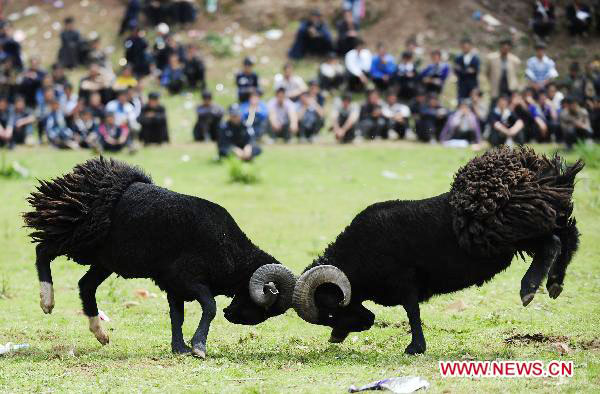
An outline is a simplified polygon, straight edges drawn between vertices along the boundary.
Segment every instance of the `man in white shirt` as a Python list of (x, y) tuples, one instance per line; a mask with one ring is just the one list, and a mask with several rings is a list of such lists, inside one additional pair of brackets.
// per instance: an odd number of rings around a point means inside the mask
[(388, 119), (388, 129), (394, 130), (398, 135), (398, 139), (403, 139), (406, 133), (407, 127), (409, 123), (411, 114), (410, 108), (406, 105), (399, 102), (398, 101), (396, 93), (389, 91), (382, 106), (382, 112), (384, 117)]
[(282, 87), (285, 91), (286, 97), (294, 101), (297, 101), (301, 94), (307, 91), (308, 88), (302, 77), (293, 73), (293, 65), (290, 63), (285, 63), (283, 70), (283, 74), (277, 74), (274, 79), (274, 83), (275, 91)]
[(539, 90), (544, 89), (547, 84), (559, 76), (555, 66), (555, 62), (547, 56), (545, 54), (545, 44), (541, 43), (536, 44), (536, 55), (528, 59), (527, 64), (527, 68), (525, 73), (531, 84), (534, 89)]
[(351, 91), (359, 92), (364, 90), (369, 80), (369, 72), (372, 62), (372, 54), (365, 46), (365, 42), (359, 39), (358, 38), (355, 49), (348, 52), (345, 56), (345, 63), (346, 69), (349, 75), (348, 82), (348, 86)]
[(288, 98), (286, 96), (286, 92), (284, 87), (277, 88), (275, 97), (270, 100), (267, 106), (268, 111), (269, 133), (272, 139), (283, 138), (286, 143), (290, 140), (292, 134), (297, 134), (298, 130), (298, 119), (294, 103)]
[(117, 93), (117, 98), (107, 103), (105, 111), (114, 113), (115, 120), (115, 124), (119, 126), (126, 125), (131, 130), (139, 131), (140, 126), (137, 120), (136, 112), (134, 107), (128, 100), (129, 95), (127, 90), (122, 90)]

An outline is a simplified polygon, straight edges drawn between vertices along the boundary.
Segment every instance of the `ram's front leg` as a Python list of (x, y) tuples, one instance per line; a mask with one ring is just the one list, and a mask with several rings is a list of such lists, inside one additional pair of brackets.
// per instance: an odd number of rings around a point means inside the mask
[(546, 276), (550, 268), (555, 262), (561, 250), (561, 241), (555, 234), (550, 237), (539, 241), (534, 253), (534, 258), (529, 268), (522, 279), (521, 284), (520, 296), (522, 301), (523, 306), (527, 306), (531, 302), (534, 297), (535, 293)]
[(568, 225), (564, 228), (560, 230), (557, 234), (561, 242), (561, 249), (560, 254), (550, 269), (546, 286), (550, 297), (556, 299), (561, 293), (563, 289), (563, 284), (566, 273), (566, 270), (579, 245), (579, 233), (576, 225), (576, 221), (574, 218), (569, 220)]
[(416, 289), (408, 292), (403, 302), (403, 306), (407, 314), (411, 331), (412, 338), (410, 343), (405, 350), (405, 353), (412, 355), (425, 353), (426, 349), (426, 343), (422, 329), (422, 325), (420, 315), (420, 311)]
[(216, 303), (211, 291), (206, 285), (197, 285), (194, 289), (197, 301), (201, 304), (202, 310), (202, 315), (197, 329), (192, 339), (192, 354), (197, 357), (205, 359), (206, 355), (206, 343), (210, 325), (216, 314)]
[(182, 331), (182, 327), (184, 320), (184, 300), (169, 292), (167, 296), (170, 310), (169, 310), (171, 322), (172, 338), (171, 342), (172, 352), (175, 354), (183, 354), (191, 352), (191, 348), (185, 344)]

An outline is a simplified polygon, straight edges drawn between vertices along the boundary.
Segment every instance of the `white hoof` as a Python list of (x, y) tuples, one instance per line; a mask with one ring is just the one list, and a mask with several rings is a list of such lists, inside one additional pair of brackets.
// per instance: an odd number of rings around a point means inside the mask
[(95, 316), (93, 317), (89, 317), (89, 327), (90, 331), (94, 334), (97, 340), (103, 345), (105, 345), (109, 343), (109, 338), (102, 328), (101, 323), (99, 316)]
[(55, 305), (54, 300), (54, 296), (53, 285), (48, 282), (40, 282), (40, 305), (42, 310), (47, 314), (51, 313)]

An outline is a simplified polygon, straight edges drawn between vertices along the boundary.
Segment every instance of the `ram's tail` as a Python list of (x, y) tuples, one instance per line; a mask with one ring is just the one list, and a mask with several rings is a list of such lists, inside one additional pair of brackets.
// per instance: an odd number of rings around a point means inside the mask
[(453, 212), (453, 227), (461, 246), (468, 250), (489, 254), (503, 248), (567, 226), (573, 210), (572, 197), (576, 175), (585, 166), (581, 160), (568, 167), (557, 154), (550, 158), (543, 155), (538, 155), (530, 148), (512, 149), (505, 147), (486, 152), (485, 154), (472, 160), (456, 173), (450, 194), (450, 202)]

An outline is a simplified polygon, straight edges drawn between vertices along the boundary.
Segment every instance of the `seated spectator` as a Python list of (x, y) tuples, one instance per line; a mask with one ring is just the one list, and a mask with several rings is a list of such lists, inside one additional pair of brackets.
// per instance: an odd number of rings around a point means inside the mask
[(569, 31), (572, 36), (578, 36), (587, 35), (592, 23), (592, 15), (590, 7), (579, 0), (573, 0), (566, 8), (566, 15)]
[(353, 92), (362, 92), (367, 86), (369, 82), (369, 74), (372, 62), (372, 56), (370, 51), (365, 47), (365, 43), (360, 38), (356, 42), (356, 47), (345, 54), (345, 65), (348, 75), (348, 89)]
[(65, 74), (65, 71), (63, 66), (57, 63), (56, 63), (51, 66), (51, 74), (53, 83), (56, 90), (64, 90), (65, 85), (68, 83), (68, 79)]
[(124, 66), (118, 76), (117, 76), (113, 85), (113, 90), (118, 91), (125, 90), (137, 86), (139, 80), (135, 76), (133, 72), (133, 67), (129, 64)]
[(386, 96), (386, 100), (382, 107), (382, 112), (388, 123), (387, 128), (393, 130), (397, 133), (399, 139), (404, 139), (409, 123), (411, 114), (410, 109), (407, 105), (398, 102), (397, 95), (393, 92), (389, 92)]
[(212, 94), (208, 91), (204, 91), (202, 94), (202, 103), (196, 108), (197, 120), (193, 130), (193, 136), (195, 141), (204, 141), (209, 139), (212, 141), (218, 141), (219, 128), (224, 112), (223, 108), (213, 102)]
[(45, 129), (47, 117), (51, 111), (51, 107), (50, 103), (55, 100), (59, 101), (58, 100), (55, 95), (55, 91), (51, 87), (47, 87), (39, 90), (40, 94), (37, 95), (36, 117), (38, 121), (38, 142), (41, 144), (44, 136), (46, 135), (46, 129)]
[(402, 54), (397, 66), (397, 70), (395, 78), (398, 86), (398, 97), (403, 101), (410, 101), (414, 99), (419, 84), (418, 77), (418, 71), (416, 65), (413, 60), (413, 53), (405, 50)]
[(106, 104), (105, 111), (106, 113), (111, 112), (115, 123), (119, 126), (126, 126), (128, 134), (131, 131), (137, 131), (141, 128), (137, 120), (138, 116), (133, 105), (129, 101), (129, 91), (127, 90), (117, 92), (117, 98)]
[(586, 64), (585, 69), (585, 73), (583, 76), (583, 85), (582, 89), (583, 93), (583, 101), (585, 105), (589, 105), (596, 95), (600, 95), (600, 63), (596, 64), (596, 62), (591, 62)]
[(218, 149), (218, 153), (220, 158), (226, 157), (232, 154), (242, 161), (250, 161), (261, 153), (261, 149), (256, 142), (255, 137), (242, 121), (242, 116), (239, 104), (232, 104), (228, 111), (229, 115), (229, 119), (223, 123), (219, 130)]
[(479, 88), (471, 90), (470, 101), (470, 107), (477, 117), (479, 121), (481, 131), (485, 130), (485, 125), (487, 121), (488, 112), (488, 108), (483, 99), (483, 95)]
[(71, 115), (76, 108), (79, 102), (78, 94), (74, 93), (73, 87), (68, 81), (64, 88), (64, 92), (60, 97), (59, 95), (59, 100), (61, 104), (61, 108), (68, 120)]
[(455, 58), (454, 72), (457, 78), (457, 87), (458, 101), (469, 98), (472, 90), (479, 87), (478, 76), (480, 69), (480, 61), (479, 57), (474, 50), (470, 38), (466, 38), (461, 41), (461, 46), (462, 52), (459, 56)]
[(344, 81), (344, 76), (345, 72), (344, 67), (340, 62), (336, 54), (332, 52), (328, 55), (327, 60), (320, 65), (318, 75), (319, 84), (322, 89), (327, 91), (336, 89), (340, 88)]
[(256, 91), (259, 87), (259, 82), (258, 75), (253, 71), (253, 67), (254, 63), (248, 56), (243, 61), (243, 70), (237, 73), (235, 78), (237, 89), (238, 96), (238, 100), (241, 104), (247, 102), (249, 98), (252, 91)]
[(26, 106), (31, 109), (35, 109), (37, 104), (36, 101), (36, 93), (41, 88), (42, 82), (46, 74), (40, 67), (40, 61), (39, 57), (33, 56), (30, 60), (30, 66), (21, 75), (21, 81), (19, 85), (19, 91), (24, 98), (25, 98)]
[(593, 132), (588, 111), (585, 108), (581, 107), (577, 101), (570, 97), (566, 97), (563, 101), (563, 108), (560, 114), (560, 125), (567, 148), (571, 149), (575, 143), (593, 138)]
[(562, 101), (564, 98), (564, 94), (560, 91), (558, 89), (555, 83), (551, 82), (546, 85), (546, 94), (549, 100), (551, 100), (554, 106), (554, 107), (557, 111), (562, 107), (561, 105)]
[(206, 84), (205, 79), (205, 67), (204, 62), (200, 55), (196, 46), (194, 45), (188, 45), (185, 52), (184, 67), (184, 71), (187, 82), (187, 86), (191, 89), (204, 89)]
[(509, 99), (505, 96), (500, 96), (496, 101), (496, 105), (490, 114), (489, 121), (491, 130), (490, 135), (490, 142), (492, 146), (509, 145), (513, 145), (514, 143), (521, 144), (525, 143), (525, 138), (523, 130), (525, 125), (521, 119), (515, 115), (509, 105)]
[(559, 76), (556, 69), (554, 61), (544, 54), (546, 46), (542, 43), (538, 43), (535, 48), (536, 52), (535, 56), (528, 59), (525, 74), (531, 85), (536, 90), (544, 89), (547, 84)]
[(309, 18), (301, 23), (300, 27), (296, 34), (295, 40), (288, 54), (291, 59), (300, 59), (308, 55), (320, 56), (324, 56), (328, 53), (333, 50), (333, 45), (331, 36), (327, 26), (323, 20), (320, 11), (314, 9), (311, 13)]
[(161, 74), (160, 80), (160, 84), (164, 87), (166, 87), (171, 94), (175, 94), (179, 93), (184, 89), (187, 82), (186, 77), (184, 70), (184, 66), (180, 62), (178, 57), (176, 54), (172, 54), (169, 58), (169, 63), (163, 70)]
[(102, 48), (101, 43), (101, 39), (98, 35), (89, 41), (89, 49), (84, 60), (87, 65), (94, 63), (98, 64), (102, 69), (109, 70), (112, 72), (112, 67), (109, 61), (109, 57), (106, 51)]
[(276, 89), (275, 97), (270, 100), (267, 106), (269, 114), (268, 118), (269, 122), (269, 134), (272, 139), (282, 138), (285, 142), (289, 142), (292, 135), (296, 135), (298, 132), (298, 119), (294, 104), (290, 99), (286, 97), (286, 89), (282, 86)]
[(537, 93), (530, 89), (526, 89), (523, 94), (523, 100), (527, 107), (529, 122), (526, 122), (526, 141), (536, 140), (538, 142), (549, 142), (550, 135), (545, 117), (543, 112), (537, 101)]
[(94, 120), (97, 124), (101, 124), (100, 123), (104, 117), (105, 113), (105, 109), (103, 103), (102, 105), (101, 97), (99, 93), (93, 93), (90, 97), (87, 107), (88, 110), (92, 113)]
[(192, 24), (196, 19), (196, 9), (195, 0), (178, 0), (171, 3), (170, 11), (171, 17), (174, 22), (186, 26), (184, 25)]
[(439, 94), (443, 91), (444, 84), (449, 74), (450, 69), (447, 63), (441, 62), (441, 53), (438, 49), (431, 52), (431, 59), (432, 63), (425, 67), (420, 73), (419, 77), (425, 88), (427, 93)]
[(372, 59), (370, 74), (372, 80), (376, 87), (381, 91), (387, 90), (391, 85), (393, 81), (393, 77), (396, 72), (396, 65), (393, 56), (387, 53), (384, 43), (380, 41), (377, 45), (377, 54)]
[(308, 84), (308, 91), (309, 97), (317, 103), (322, 107), (325, 105), (325, 96), (321, 93), (321, 89), (319, 84), (317, 80), (310, 80)]
[(423, 62), (422, 55), (424, 52), (423, 48), (419, 47), (416, 40), (416, 36), (413, 35), (406, 40), (405, 45), (406, 46), (405, 51), (411, 54), (411, 58), (414, 63), (415, 69), (420, 69)]
[(489, 54), (486, 59), (485, 73), (489, 82), (491, 89), (490, 94), (492, 98), (492, 102), (502, 95), (509, 96), (515, 91), (519, 89), (519, 75), (521, 60), (511, 52), (512, 46), (512, 40), (501, 40), (499, 51)]
[(344, 11), (350, 11), (353, 18), (355, 24), (358, 26), (365, 15), (365, 0), (343, 0), (342, 7)]
[(546, 124), (548, 131), (548, 135), (547, 140), (549, 141), (552, 135), (556, 141), (562, 141), (562, 133), (560, 129), (559, 114), (558, 108), (554, 104), (548, 97), (545, 91), (543, 91), (538, 94), (538, 104), (544, 120)]
[(600, 139), (600, 96), (596, 96), (592, 101), (589, 111), (591, 125), (594, 133), (594, 140), (599, 141)]
[(305, 92), (300, 97), (296, 110), (299, 130), (298, 135), (299, 139), (304, 139), (311, 143), (316, 135), (317, 135), (324, 124), (323, 117), (324, 119), (324, 109), (318, 102), (318, 101), (307, 92)]
[(134, 74), (139, 78), (150, 74), (151, 56), (148, 50), (149, 45), (145, 39), (143, 33), (137, 27), (133, 29), (131, 34), (124, 42), (126, 62), (132, 66)]
[(142, 107), (138, 120), (138, 122), (141, 126), (139, 139), (145, 144), (153, 143), (160, 144), (164, 142), (169, 142), (169, 136), (166, 112), (165, 107), (160, 104), (160, 94), (153, 92), (148, 95), (148, 103)]
[(357, 105), (352, 102), (351, 94), (345, 93), (342, 97), (340, 102), (335, 103), (331, 118), (332, 130), (337, 141), (341, 143), (349, 143), (353, 141), (356, 135), (356, 127), (359, 120), (360, 111)]
[(378, 138), (388, 139), (388, 122), (382, 111), (382, 103), (378, 91), (374, 89), (372, 89), (367, 92), (367, 101), (360, 107), (359, 128), (363, 137), (363, 138), (371, 140)]
[(2, 61), (1, 58), (2, 55), (0, 51), (0, 95), (4, 95), (8, 97), (10, 102), (14, 99), (14, 95), (18, 93), (18, 88), (17, 84), (19, 75), (17, 70), (12, 63), (14, 61), (10, 58), (7, 58)]
[(78, 30), (77, 31), (74, 25), (75, 21), (73, 17), (67, 17), (64, 21), (64, 28), (60, 35), (61, 45), (58, 54), (58, 63), (66, 68), (71, 69), (79, 65), (80, 63), (80, 54), (81, 46), (83, 41)]
[(416, 135), (419, 140), (423, 142), (429, 142), (431, 134), (426, 123), (425, 113), (427, 108), (427, 96), (424, 89), (418, 89), (415, 94), (415, 96), (411, 102), (409, 107), (414, 120), (415, 130)]
[(16, 144), (20, 144), (29, 143), (30, 139), (33, 138), (33, 126), (36, 120), (36, 119), (31, 110), (27, 109), (24, 97), (22, 96), (16, 96), (15, 99), (13, 115), (14, 116), (13, 137), (13, 142)]
[(112, 96), (111, 80), (106, 75), (102, 73), (100, 66), (96, 64), (89, 65), (88, 74), (80, 80), (79, 87), (79, 96), (88, 101), (91, 94), (96, 93), (100, 94), (103, 102), (107, 102)]
[(0, 147), (6, 146), (10, 149), (14, 148), (15, 143), (13, 133), (14, 129), (13, 128), (15, 122), (14, 115), (9, 106), (8, 100), (6, 96), (0, 96)]
[(74, 138), (78, 143), (81, 148), (91, 148), (97, 150), (99, 149), (98, 134), (98, 129), (99, 123), (95, 120), (92, 112), (88, 109), (84, 109), (80, 111), (78, 110), (74, 113), (70, 128), (74, 133)]
[(553, 32), (555, 24), (555, 8), (552, 0), (536, 0), (533, 5), (533, 10), (532, 27), (535, 34), (541, 39), (546, 40), (549, 35)]
[(176, 56), (180, 63), (184, 61), (185, 57), (185, 52), (183, 46), (178, 43), (173, 35), (166, 34), (163, 44), (158, 38), (154, 48), (154, 58), (156, 67), (163, 72), (170, 64), (172, 56)]
[(263, 136), (268, 117), (268, 112), (267, 107), (260, 97), (261, 93), (257, 90), (253, 90), (250, 94), (248, 101), (240, 105), (243, 123), (245, 124), (251, 134), (255, 136), (256, 140), (258, 140)]
[(126, 123), (118, 124), (116, 118), (115, 113), (108, 111), (103, 121), (98, 128), (98, 132), (100, 147), (101, 150), (111, 152), (118, 152), (127, 147), (130, 153), (133, 153), (133, 145), (130, 130)]
[(419, 140), (426, 142), (432, 142), (439, 139), (441, 132), (447, 121), (448, 115), (448, 110), (442, 106), (437, 95), (433, 94), (429, 94), (425, 101), (427, 103), (423, 106), (419, 106), (420, 113), (419, 120), (416, 124), (415, 131)]
[(336, 46), (337, 52), (339, 56), (343, 56), (351, 50), (356, 47), (356, 43), (358, 39), (358, 32), (359, 28), (355, 22), (351, 10), (346, 10), (343, 14), (343, 18), (337, 25), (337, 42)]
[(283, 87), (286, 97), (292, 100), (292, 101), (296, 101), (300, 96), (303, 93), (308, 89), (306, 84), (302, 78), (298, 75), (294, 74), (293, 65), (290, 63), (285, 63), (283, 70), (283, 74), (279, 74), (275, 75), (274, 82), (274, 86), (276, 91)]
[(479, 144), (481, 141), (481, 133), (479, 120), (476, 115), (471, 109), (468, 100), (464, 99), (459, 104), (457, 110), (450, 115), (440, 135), (440, 142), (447, 142), (451, 140), (465, 140), (470, 144)]
[(23, 70), (23, 63), (21, 51), (21, 46), (17, 40), (13, 36), (12, 26), (9, 22), (1, 21), (0, 24), (1, 49), (4, 62), (5, 61), (9, 61), (14, 68), (17, 73)]
[(79, 144), (75, 141), (73, 132), (67, 125), (66, 119), (60, 107), (60, 102), (55, 99), (50, 102), (50, 111), (45, 121), (45, 131), (49, 143), (55, 147), (62, 149), (79, 149)]

